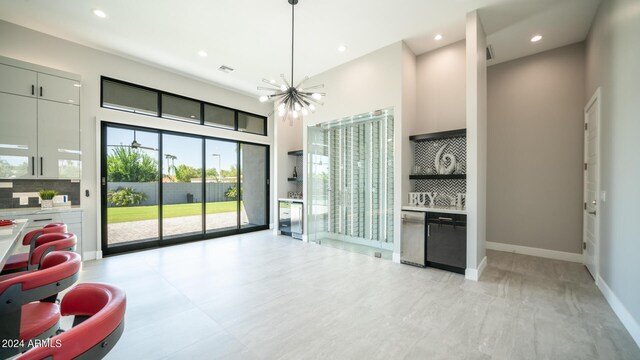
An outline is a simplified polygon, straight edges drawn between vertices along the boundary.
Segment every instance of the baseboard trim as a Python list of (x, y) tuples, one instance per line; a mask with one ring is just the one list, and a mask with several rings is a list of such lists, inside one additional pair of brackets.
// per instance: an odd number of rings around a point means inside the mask
[(615, 313), (621, 321), (639, 347), (640, 347), (640, 325), (633, 317), (624, 305), (601, 277), (598, 275), (596, 280), (596, 284)]
[[(82, 253), (82, 260), (84, 261), (89, 260), (93, 260), (103, 258), (102, 257), (102, 252), (100, 251), (88, 251)], [(99, 258), (98, 257), (98, 252), (100, 256)]]
[(465, 271), (465, 278), (469, 280), (475, 281), (479, 281), (479, 280), (487, 265), (487, 258), (486, 255), (480, 263), (477, 269), (469, 268), (468, 267)]
[(538, 248), (515, 245), (493, 242), (486, 242), (486, 248), (492, 250), (517, 253), (520, 254), (540, 257), (559, 260), (581, 263), (583, 262), (583, 258), (582, 254), (572, 253)]

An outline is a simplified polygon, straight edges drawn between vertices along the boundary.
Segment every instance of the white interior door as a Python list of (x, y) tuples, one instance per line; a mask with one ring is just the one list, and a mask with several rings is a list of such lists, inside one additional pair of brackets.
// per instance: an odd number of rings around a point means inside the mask
[(600, 148), (599, 144), (600, 116), (600, 90), (598, 89), (585, 108), (584, 158), (584, 193), (583, 216), (583, 261), (589, 271), (594, 278), (597, 278), (598, 274), (599, 226), (599, 215), (598, 211), (599, 205), (599, 170), (600, 166), (599, 159)]

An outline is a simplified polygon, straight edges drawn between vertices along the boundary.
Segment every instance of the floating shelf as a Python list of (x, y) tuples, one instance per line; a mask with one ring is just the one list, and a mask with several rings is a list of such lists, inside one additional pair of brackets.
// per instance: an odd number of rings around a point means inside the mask
[(466, 136), (466, 129), (461, 129), (457, 130), (446, 131), (426, 134), (414, 135), (409, 137), (410, 141), (425, 141), (430, 140), (450, 138), (457, 137), (462, 137)]
[(304, 180), (300, 177), (296, 178), (288, 178), (288, 181), (293, 182), (301, 182)]
[(466, 179), (466, 174), (456, 174), (444, 175), (438, 174), (428, 175), (424, 174), (426, 175), (411, 175), (408, 177), (412, 180), (423, 179)]
[(303, 150), (292, 150), (294, 151), (290, 151), (289, 150), (288, 155), (297, 156), (302, 156), (303, 154)]

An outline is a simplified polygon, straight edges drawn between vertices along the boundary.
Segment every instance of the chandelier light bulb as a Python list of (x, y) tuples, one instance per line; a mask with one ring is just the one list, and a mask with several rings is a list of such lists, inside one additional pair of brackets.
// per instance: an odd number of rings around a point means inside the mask
[(294, 105), (294, 107), (296, 111), (300, 111), (301, 109), (301, 107), (299, 103), (297, 101)]
[(260, 95), (259, 101), (262, 102), (266, 102), (268, 100), (268, 96), (264, 95), (262, 95), (261, 97)]
[(312, 96), (315, 100), (320, 100), (322, 97), (322, 95), (318, 93), (313, 93)]
[(309, 104), (309, 109), (313, 112), (315, 112), (315, 108), (316, 109), (314, 105), (315, 104)]
[(287, 88), (284, 84), (280, 86), (280, 90), (284, 92), (285, 90), (286, 92)]
[(306, 108), (302, 108), (302, 113), (304, 116), (308, 115), (308, 110)]
[(282, 103), (278, 106), (278, 110), (280, 111), (284, 111), (285, 109), (285, 105), (286, 104)]
[(298, 112), (294, 110), (292, 113), (294, 119), (297, 119), (298, 117)]
[(285, 112), (284, 108), (278, 110), (278, 114), (280, 117), (284, 116)]

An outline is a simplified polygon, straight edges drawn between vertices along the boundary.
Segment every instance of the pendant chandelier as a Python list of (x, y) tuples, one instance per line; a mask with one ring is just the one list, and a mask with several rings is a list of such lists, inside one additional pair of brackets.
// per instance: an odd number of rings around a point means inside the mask
[(310, 77), (306, 76), (294, 87), (294, 42), (295, 6), (299, 0), (287, 0), (291, 6), (292, 10), (291, 53), (291, 83), (287, 80), (284, 74), (281, 74), (282, 83), (278, 83), (274, 80), (261, 79), (269, 87), (259, 86), (257, 90), (271, 91), (271, 94), (261, 96), (259, 101), (263, 102), (274, 100), (277, 107), (278, 116), (284, 121), (289, 120), (292, 126), (294, 119), (298, 119), (302, 115), (315, 112), (315, 105), (323, 105), (322, 98), (325, 94), (314, 90), (324, 88), (324, 84), (307, 87), (303, 87), (304, 82)]

